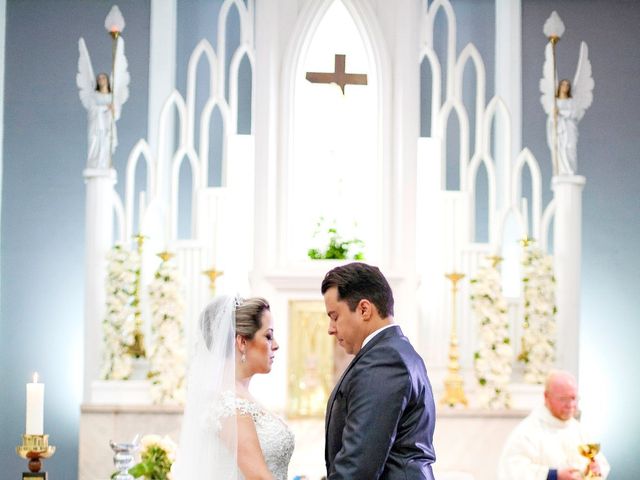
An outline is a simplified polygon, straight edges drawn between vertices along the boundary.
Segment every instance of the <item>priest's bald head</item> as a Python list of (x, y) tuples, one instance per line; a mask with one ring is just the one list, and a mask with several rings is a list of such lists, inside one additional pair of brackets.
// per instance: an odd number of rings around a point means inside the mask
[(547, 408), (553, 416), (561, 420), (565, 421), (575, 416), (577, 405), (577, 383), (575, 377), (569, 372), (558, 370), (554, 370), (548, 376), (546, 381), (544, 394), (545, 404)]

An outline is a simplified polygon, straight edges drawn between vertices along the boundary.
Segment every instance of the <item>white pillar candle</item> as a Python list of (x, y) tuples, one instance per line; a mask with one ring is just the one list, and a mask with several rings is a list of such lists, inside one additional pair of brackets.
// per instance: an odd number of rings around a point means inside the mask
[(33, 376), (33, 383), (28, 383), (26, 386), (27, 401), (26, 406), (26, 435), (43, 435), (43, 416), (44, 384), (38, 382), (38, 375), (36, 371)]

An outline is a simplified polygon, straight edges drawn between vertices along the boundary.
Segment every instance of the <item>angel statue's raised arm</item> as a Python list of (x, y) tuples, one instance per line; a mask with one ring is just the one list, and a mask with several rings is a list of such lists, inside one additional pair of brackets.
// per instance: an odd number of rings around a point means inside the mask
[(129, 83), (130, 79), (127, 60), (125, 56), (123, 40), (120, 36), (117, 41), (115, 53), (114, 69), (110, 77), (105, 72), (94, 76), (91, 60), (83, 38), (79, 38), (79, 51), (78, 70), (76, 81), (79, 91), (79, 97), (88, 114), (88, 145), (87, 168), (107, 169), (111, 167), (111, 158), (118, 143), (117, 139), (116, 122), (119, 118), (123, 104), (127, 101), (129, 94)]
[[(547, 140), (553, 159), (556, 150), (557, 171), (553, 174), (574, 175), (577, 170), (577, 151), (578, 129), (577, 125), (592, 102), (594, 83), (591, 65), (588, 56), (588, 48), (586, 42), (581, 43), (579, 60), (573, 82), (566, 79), (561, 80), (557, 86), (553, 73), (553, 67), (552, 44), (548, 43), (545, 52), (545, 61), (543, 69), (543, 77), (540, 81), (541, 101), (543, 107), (548, 116), (547, 127)], [(555, 127), (557, 133), (553, 134)], [(558, 143), (554, 146), (554, 140)]]

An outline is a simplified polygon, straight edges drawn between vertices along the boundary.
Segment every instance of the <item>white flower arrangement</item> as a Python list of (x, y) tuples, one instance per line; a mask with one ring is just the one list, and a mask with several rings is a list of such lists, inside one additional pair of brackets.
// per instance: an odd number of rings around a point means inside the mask
[(140, 257), (136, 251), (132, 251), (121, 245), (116, 245), (107, 253), (106, 306), (106, 314), (102, 323), (104, 338), (104, 346), (103, 363), (101, 377), (106, 380), (127, 380), (132, 372), (132, 358), (127, 352), (129, 347), (134, 341), (136, 308), (133, 301), (135, 295), (140, 267)]
[(166, 435), (163, 437), (154, 434), (150, 434), (142, 437), (140, 444), (141, 449), (140, 456), (140, 462), (130, 469), (128, 473), (135, 478), (143, 477), (150, 480), (169, 480), (173, 478), (171, 472), (176, 458), (177, 446), (170, 437)]
[(145, 453), (149, 448), (153, 446), (157, 446), (161, 448), (167, 455), (170, 460), (175, 460), (176, 450), (177, 452), (177, 446), (175, 443), (168, 435), (162, 436), (154, 434), (149, 434), (144, 436), (143, 436), (140, 442), (141, 454)]
[(524, 306), (524, 316), (522, 340), (522, 351), (517, 359), (525, 363), (524, 374), (524, 379), (526, 383), (542, 384), (553, 366), (555, 359), (555, 344), (557, 329), (556, 321), (555, 280), (552, 257), (543, 252), (532, 240), (527, 239), (523, 242), (523, 253), (522, 264), (523, 268)]
[(502, 293), (500, 272), (497, 267), (498, 257), (490, 257), (489, 261), (481, 265), (475, 278), (470, 280), (472, 310), (478, 322), (478, 332), (477, 349), (474, 353), (474, 369), (478, 384), (478, 399), (481, 406), (492, 409), (511, 408), (511, 397), (508, 387), (512, 371), (512, 364), (514, 353), (509, 335), (509, 324), (507, 314), (507, 303)]
[(151, 344), (149, 351), (150, 370), (148, 376), (152, 384), (151, 392), (154, 403), (165, 403), (184, 404), (185, 398), (185, 382), (186, 356), (183, 326), (184, 305), (177, 267), (165, 256), (159, 266), (148, 288), (151, 313)]

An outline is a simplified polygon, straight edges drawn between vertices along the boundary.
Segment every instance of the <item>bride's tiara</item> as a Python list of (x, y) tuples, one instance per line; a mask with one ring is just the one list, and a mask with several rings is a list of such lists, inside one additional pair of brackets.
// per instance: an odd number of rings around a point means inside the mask
[(236, 309), (244, 302), (244, 298), (242, 298), (238, 293), (235, 297), (234, 301), (234, 305)]

